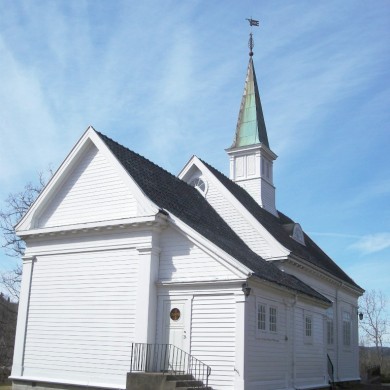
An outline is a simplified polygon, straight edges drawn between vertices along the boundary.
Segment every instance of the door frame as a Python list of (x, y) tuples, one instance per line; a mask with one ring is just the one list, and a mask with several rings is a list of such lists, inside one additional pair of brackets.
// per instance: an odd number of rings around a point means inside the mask
[(185, 314), (184, 328), (186, 335), (185, 341), (183, 344), (183, 350), (190, 354), (191, 352), (191, 335), (192, 313), (192, 304), (193, 296), (187, 295), (182, 296), (180, 295), (172, 295), (169, 294), (165, 295), (158, 295), (157, 321), (157, 333), (156, 342), (160, 344), (166, 343), (164, 331), (165, 323), (165, 315), (168, 313), (165, 313), (165, 303), (170, 302), (179, 301), (184, 302), (185, 308)]

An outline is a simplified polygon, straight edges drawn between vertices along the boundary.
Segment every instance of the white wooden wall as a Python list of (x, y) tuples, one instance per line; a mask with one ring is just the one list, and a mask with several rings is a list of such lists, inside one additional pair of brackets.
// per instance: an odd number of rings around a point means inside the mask
[(209, 183), (208, 191), (206, 195), (206, 199), (236, 233), (251, 249), (264, 258), (268, 258), (272, 256), (272, 249), (264, 238), (259, 233), (242, 215), (220, 192), (213, 183)]
[[(261, 388), (265, 390), (272, 389), (286, 388), (286, 377), (291, 374), (291, 361), (289, 342), (286, 338), (288, 334), (287, 323), (287, 311), (285, 306), (282, 302), (281, 298), (268, 292), (256, 289), (247, 301), (246, 308), (248, 311), (246, 329), (247, 335), (245, 353), (246, 381), (246, 389), (253, 390)], [(277, 333), (269, 332), (268, 323), (266, 331), (257, 331), (257, 304), (258, 302), (266, 305), (267, 309), (271, 306), (277, 308)]]
[[(327, 351), (333, 363), (335, 372), (335, 380), (342, 381), (355, 380), (359, 378), (359, 367), (358, 362), (359, 358), (358, 345), (358, 329), (357, 308), (358, 304), (356, 296), (349, 292), (338, 284), (319, 277), (291, 265), (285, 264), (283, 266), (286, 271), (297, 276), (303, 281), (317, 290), (333, 302), (333, 308), (334, 340), (334, 344), (330, 346), (326, 345)], [(351, 346), (347, 348), (343, 346), (342, 312), (344, 311), (351, 313), (352, 326), (351, 335)], [(326, 329), (324, 329), (324, 337), (326, 343)]]
[[(206, 364), (212, 367), (212, 373), (210, 379), (210, 385), (216, 390), (234, 390), (235, 340), (236, 335), (235, 322), (236, 306), (233, 293), (227, 293), (216, 287), (209, 288), (201, 292), (195, 287), (177, 288), (173, 285), (164, 294), (169, 294), (176, 300), (183, 296), (191, 300), (191, 340), (190, 353)], [(184, 236), (171, 228), (167, 228), (161, 233), (160, 242), (161, 249), (159, 279), (163, 281), (185, 282), (211, 280), (228, 280), (238, 278), (235, 274)], [(160, 333), (161, 323), (157, 324), (157, 340), (162, 340)], [(161, 321), (162, 309), (161, 306), (158, 311), (158, 321)]]
[(215, 390), (233, 390), (235, 357), (235, 302), (232, 295), (213, 295), (195, 295), (193, 300), (192, 313), (191, 354), (206, 364), (212, 367), (212, 371), (209, 383)]
[[(324, 334), (323, 311), (314, 306), (299, 301), (295, 302), (294, 296), (286, 294), (276, 293), (265, 287), (254, 289), (247, 301), (246, 307), (248, 311), (246, 327), (245, 361), (246, 389), (250, 390), (263, 389), (269, 389), (298, 388), (313, 385), (320, 386), (327, 384), (326, 371), (326, 347), (324, 343)], [(265, 331), (257, 329), (257, 303), (265, 305), (268, 313), (269, 307), (277, 307), (277, 332), (270, 332), (268, 318)], [(306, 339), (304, 334), (305, 315), (310, 315), (312, 319), (312, 338)]]
[[(295, 319), (294, 328), (295, 332), (294, 343), (295, 385), (300, 386), (318, 385), (327, 383), (327, 367), (325, 339), (324, 320), (323, 312), (319, 311), (318, 309), (307, 304), (298, 303), (295, 309)], [(312, 337), (306, 340), (305, 331), (305, 315), (311, 316), (312, 320)]]
[(49, 227), (80, 223), (119, 219), (136, 216), (137, 212), (137, 202), (118, 174), (108, 162), (104, 156), (95, 146), (91, 144), (83, 155), (83, 157), (71, 173), (58, 188), (54, 198), (39, 219), (38, 223), (39, 227)]
[(135, 302), (137, 279), (137, 255), (134, 250), (128, 249), (39, 256), (34, 266), (30, 300), (24, 362), (24, 375), (28, 377), (37, 377), (51, 379), (59, 382), (63, 380), (110, 384), (115, 387), (123, 387), (130, 362), (130, 345), (134, 338)]
[(191, 281), (214, 280), (221, 280), (237, 278), (231, 271), (191, 242), (189, 239), (172, 228), (167, 228), (161, 233), (160, 242), (160, 247), (161, 251), (160, 256), (159, 279), (165, 281)]

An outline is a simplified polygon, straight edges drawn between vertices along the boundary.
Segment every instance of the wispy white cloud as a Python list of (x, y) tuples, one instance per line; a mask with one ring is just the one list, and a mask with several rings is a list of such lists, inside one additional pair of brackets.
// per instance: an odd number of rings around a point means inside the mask
[(380, 233), (372, 234), (363, 236), (356, 242), (349, 246), (350, 249), (358, 250), (364, 254), (369, 254), (382, 251), (386, 249), (390, 248), (390, 232), (382, 232)]
[(375, 199), (383, 197), (390, 197), (390, 178), (384, 177), (376, 181), (372, 180), (369, 182), (364, 182), (359, 188), (354, 191), (354, 196), (349, 198), (344, 204), (343, 207), (348, 209), (360, 207), (366, 203), (375, 201)]
[(319, 232), (313, 231), (311, 232), (306, 232), (311, 236), (322, 236), (326, 237), (345, 238), (349, 239), (351, 238), (355, 239), (360, 238), (360, 236), (351, 234), (347, 234), (334, 232)]

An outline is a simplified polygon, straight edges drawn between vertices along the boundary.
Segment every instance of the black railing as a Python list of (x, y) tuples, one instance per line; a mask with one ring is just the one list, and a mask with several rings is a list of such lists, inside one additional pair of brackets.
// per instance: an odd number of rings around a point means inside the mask
[(328, 354), (327, 355), (327, 362), (328, 370), (329, 382), (333, 388), (334, 385), (334, 367), (332, 362)]
[(208, 380), (211, 372), (211, 368), (196, 358), (171, 344), (158, 344), (132, 343), (131, 359), (130, 368), (130, 372), (161, 372), (166, 374), (181, 375), (188, 375), (191, 379), (195, 381), (190, 387), (201, 388), (208, 388)]

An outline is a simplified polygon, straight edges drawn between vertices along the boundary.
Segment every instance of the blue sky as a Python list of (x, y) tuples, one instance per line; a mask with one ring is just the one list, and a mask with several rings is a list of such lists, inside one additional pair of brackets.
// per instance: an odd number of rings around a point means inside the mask
[[(27, 181), (34, 181), (39, 171), (58, 166), (84, 131), (90, 125), (174, 173), (178, 172), (194, 153), (227, 175), (228, 159), (224, 149), (232, 145), (248, 60), (248, 27), (245, 17), (260, 19), (260, 27), (255, 29), (254, 60), (271, 148), (279, 156), (274, 166), (277, 207), (298, 222), (327, 253), (365, 289), (382, 289), (390, 298), (390, 139), (389, 134), (390, 112), (390, 2), (386, 0), (270, 1), (98, 1), (0, 1), (0, 209), (8, 193), (19, 191)], [(1, 268), (10, 268), (13, 261), (0, 253)]]

